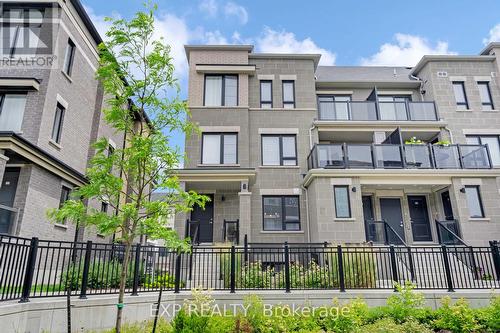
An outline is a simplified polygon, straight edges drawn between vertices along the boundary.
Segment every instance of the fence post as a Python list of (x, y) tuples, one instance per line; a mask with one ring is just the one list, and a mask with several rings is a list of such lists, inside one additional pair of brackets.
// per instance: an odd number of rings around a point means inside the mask
[(449, 260), (447, 253), (447, 249), (446, 245), (442, 245), (443, 262), (444, 264), (445, 271), (448, 289), (448, 292), (452, 292), (454, 291), (453, 284), (450, 267)]
[[(391, 263), (392, 279), (395, 283), (399, 282), (398, 273), (398, 271), (396, 257), (394, 245), (390, 245), (390, 259)], [(396, 291), (396, 287), (394, 287), (394, 291)]]
[(499, 251), (498, 242), (496, 241), (489, 241), (492, 253), (492, 257), (496, 275), (496, 279), (499, 280), (500, 280), (500, 255)]
[(231, 248), (230, 261), (230, 293), (235, 293), (235, 287), (236, 287), (235, 279), (236, 271), (235, 273), (236, 265), (236, 258), (235, 247), (233, 244)]
[(141, 244), (137, 242), (136, 248), (134, 264), (133, 286), (132, 294), (130, 295), (135, 296), (137, 296), (138, 295), (139, 277), (140, 264)]
[(248, 238), (247, 234), (245, 234), (244, 239), (244, 259), (245, 265), (248, 261)]
[(176, 257), (175, 266), (174, 286), (174, 293), (179, 293), (180, 287), (181, 266), (181, 253), (177, 253)]
[(290, 283), (291, 285), (290, 276), (289, 257), (289, 249), (288, 242), (285, 242), (284, 247), (284, 251), (285, 271), (285, 288), (287, 293), (291, 292), (290, 291)]
[(409, 265), (411, 280), (413, 281), (415, 280), (414, 267), (413, 259), (411, 249), (411, 247), (407, 247), (408, 255)]
[(87, 297), (88, 276), (91, 256), (92, 245), (92, 241), (88, 240), (86, 246), (84, 261), (84, 264), (82, 276), (82, 284), (80, 294), (80, 299), (86, 299)]
[(345, 292), (345, 280), (343, 264), (343, 257), (341, 244), (337, 246), (338, 261), (338, 265), (339, 283), (339, 291), (341, 292)]
[(21, 296), (19, 303), (29, 302), (29, 297), (31, 289), (34, 273), (38, 248), (38, 243), (39, 241), (37, 237), (33, 237), (31, 240), (30, 247), (28, 255), (28, 259), (26, 267)]

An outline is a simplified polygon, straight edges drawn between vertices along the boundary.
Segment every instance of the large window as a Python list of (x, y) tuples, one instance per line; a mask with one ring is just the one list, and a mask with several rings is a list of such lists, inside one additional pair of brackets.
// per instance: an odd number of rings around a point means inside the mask
[[(48, 45), (50, 38), (48, 35), (44, 36), (40, 34), (44, 15), (44, 8), (29, 8), (25, 7), (21, 8), (11, 7), (11, 4), (3, 4), (0, 15), (3, 20), (2, 39), (1, 51), (3, 56), (13, 57), (17, 55), (32, 55), (37, 52), (37, 48), (44, 44)], [(39, 40), (43, 36), (45, 40)]]
[(296, 135), (262, 135), (262, 165), (267, 166), (293, 166), (297, 165), (296, 139)]
[(491, 93), (489, 85), (489, 82), (485, 81), (480, 81), (482, 82), (477, 82), (481, 100), (483, 110), (493, 110), (494, 108), (492, 100)]
[(63, 70), (68, 76), (72, 76), (71, 75), (73, 64), (75, 49), (75, 45), (70, 38), (68, 41), (66, 48), (64, 62), (63, 66)]
[(54, 119), (51, 138), (54, 142), (59, 143), (60, 143), (62, 132), (64, 117), (65, 109), (61, 104), (57, 103), (57, 105)]
[(320, 119), (331, 120), (349, 120), (349, 103), (351, 100), (351, 96), (318, 96), (318, 102), (320, 117)]
[(270, 80), (263, 80), (261, 81), (260, 82), (260, 107), (263, 108), (272, 108), (272, 81)]
[(466, 136), (467, 144), (487, 145), (490, 153), (491, 161), (494, 167), (500, 166), (500, 136), (494, 135), (488, 135), (484, 136), (472, 135), (472, 136)]
[(237, 133), (203, 133), (202, 140), (202, 164), (237, 164)]
[(409, 95), (407, 96), (379, 96), (378, 98), (379, 104), (380, 120), (389, 120), (393, 121), (398, 120), (408, 120), (407, 107), (408, 102), (411, 100), (411, 96)]
[(296, 231), (300, 230), (300, 219), (299, 196), (263, 196), (263, 229), (267, 231)]
[(480, 186), (465, 186), (465, 190), (466, 194), (468, 207), (469, 211), (469, 214), (471, 218), (481, 218), (485, 217), (484, 211), (480, 194), (479, 187)]
[(463, 81), (454, 81), (452, 82), (457, 108), (459, 110), (467, 110), (470, 108), (469, 107), (465, 90), (465, 86)]
[(0, 130), (5, 131), (14, 131), (19, 132), (21, 129), (24, 113), (26, 101), (26, 94), (0, 94)]
[(335, 211), (337, 218), (351, 218), (351, 211), (349, 193), (349, 186), (345, 185), (335, 185), (334, 188)]
[(287, 81), (282, 81), (283, 97), (283, 108), (295, 108), (295, 87), (294, 83), (296, 82), (289, 80), (285, 80)]
[(207, 106), (238, 106), (238, 75), (205, 75), (205, 82), (204, 105)]

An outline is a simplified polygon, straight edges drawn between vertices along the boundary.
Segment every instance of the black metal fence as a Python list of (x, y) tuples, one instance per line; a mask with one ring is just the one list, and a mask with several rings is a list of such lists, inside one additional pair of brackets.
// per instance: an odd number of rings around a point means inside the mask
[[(406, 246), (332, 246), (326, 243), (306, 244), (257, 244), (247, 243), (243, 246), (193, 247), (191, 252), (178, 254), (163, 247), (134, 245), (130, 254), (130, 263), (126, 269), (126, 294), (135, 294), (163, 289), (177, 292), (198, 288), (236, 292), (240, 290), (284, 290), (330, 289), (344, 291), (350, 289), (393, 289), (396, 282), (412, 281), (418, 289), (442, 289), (452, 291), (456, 289), (488, 289), (500, 287), (500, 255), (498, 242), (491, 242), (489, 247), (449, 246), (410, 247)], [(69, 290), (72, 295), (85, 298), (89, 295), (118, 293), (120, 277), (125, 254), (123, 246), (114, 244), (78, 243), (29, 239), (0, 235), (0, 300), (19, 300), (24, 303), (33, 297), (65, 296)]]

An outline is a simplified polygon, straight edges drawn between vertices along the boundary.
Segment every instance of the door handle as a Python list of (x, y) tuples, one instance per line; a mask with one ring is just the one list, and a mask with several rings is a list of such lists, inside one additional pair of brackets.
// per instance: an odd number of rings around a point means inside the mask
[(400, 227), (404, 227), (403, 221), (400, 221)]
[(209, 222), (209, 224), (213, 224), (213, 219), (210, 219)]

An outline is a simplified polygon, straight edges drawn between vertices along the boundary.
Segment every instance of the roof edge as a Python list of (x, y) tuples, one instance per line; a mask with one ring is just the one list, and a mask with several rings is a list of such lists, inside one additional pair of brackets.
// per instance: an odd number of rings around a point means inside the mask
[(411, 70), (410, 74), (413, 75), (417, 74), (428, 62), (435, 61), (481, 61), (490, 62), (496, 60), (495, 56), (485, 55), (424, 55), (414, 68)]
[(500, 42), (490, 42), (481, 50), (480, 55), (489, 55), (490, 51), (494, 48), (500, 48)]
[(81, 0), (71, 0), (71, 2), (77, 12), (81, 18), (84, 24), (89, 31), (89, 32), (96, 43), (98, 45), (102, 43), (103, 41), (99, 33), (96, 28), (85, 9), (80, 1)]

